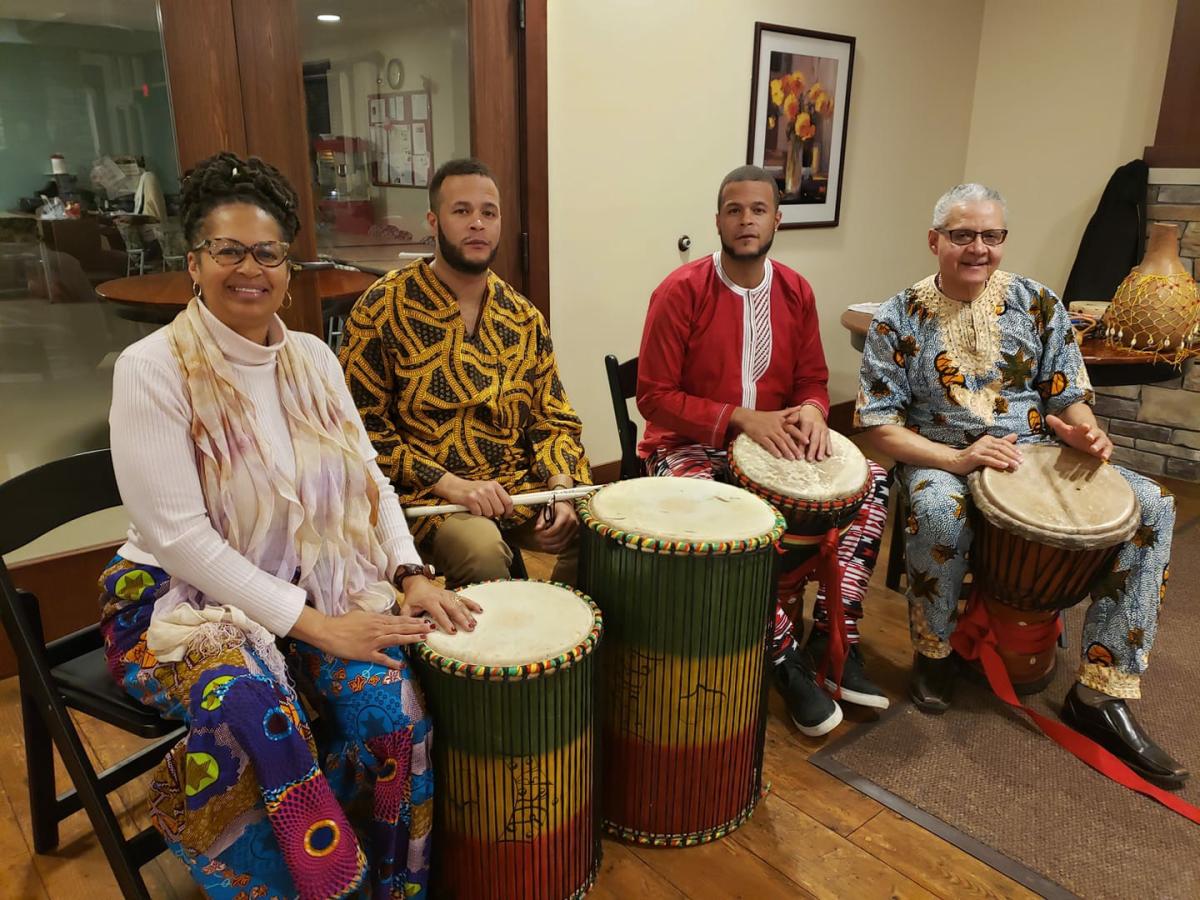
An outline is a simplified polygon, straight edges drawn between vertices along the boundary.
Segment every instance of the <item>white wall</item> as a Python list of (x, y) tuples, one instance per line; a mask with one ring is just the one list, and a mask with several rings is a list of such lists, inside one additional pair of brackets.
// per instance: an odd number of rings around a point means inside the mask
[(1153, 144), (1174, 19), (1176, 0), (987, 0), (985, 11), (964, 180), (983, 181), (1001, 190), (1008, 200), (1010, 229), (1003, 267), (1037, 278), (1059, 292), (1064, 287), (1083, 232), (1110, 175), (1120, 165), (1142, 156), (1145, 147)]
[[(564, 383), (584, 422), (589, 457), (597, 464), (620, 457), (601, 364), (606, 351), (624, 358), (636, 354), (649, 293), (676, 265), (715, 249), (715, 191), (725, 172), (745, 162), (755, 21), (762, 21), (856, 36), (857, 41), (851, 93), (840, 227), (780, 232), (771, 255), (805, 275), (815, 287), (834, 402), (852, 399), (860, 359), (837, 320), (848, 303), (884, 298), (931, 270), (924, 238), (929, 209), (940, 192), (961, 178), (966, 159), (983, 0), (821, 2), (817, 0), (660, 0), (654, 4), (625, 0), (553, 0), (548, 9), (550, 256), (553, 332)], [(677, 238), (686, 232), (694, 241), (688, 257), (676, 251)]]

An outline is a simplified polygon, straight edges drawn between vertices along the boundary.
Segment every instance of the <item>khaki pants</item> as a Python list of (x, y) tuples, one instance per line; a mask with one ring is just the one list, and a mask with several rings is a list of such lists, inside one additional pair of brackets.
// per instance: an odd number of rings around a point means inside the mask
[[(453, 589), (466, 584), (483, 581), (509, 578), (512, 552), (495, 522), (488, 518), (467, 513), (454, 513), (447, 517), (434, 534), (430, 545), (433, 565), (438, 573), (444, 576), (447, 588)], [(574, 587), (577, 576), (579, 547), (577, 538), (556, 560), (551, 579)], [(531, 538), (536, 520), (532, 520), (507, 532), (509, 539), (520, 548), (535, 549)]]

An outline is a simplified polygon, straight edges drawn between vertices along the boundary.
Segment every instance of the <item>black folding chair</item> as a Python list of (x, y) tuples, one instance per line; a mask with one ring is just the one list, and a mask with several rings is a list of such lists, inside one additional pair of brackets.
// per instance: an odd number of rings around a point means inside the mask
[(620, 470), (620, 479), (636, 478), (645, 474), (642, 464), (637, 454), (638, 433), (636, 425), (629, 416), (627, 401), (636, 396), (638, 367), (638, 358), (634, 357), (621, 364), (615, 355), (607, 354), (604, 359), (608, 383), (622, 452)]
[[(165, 849), (163, 839), (152, 826), (126, 840), (106, 795), (153, 768), (184, 732), (179, 722), (163, 719), (156, 712), (132, 699), (114, 682), (107, 669), (99, 626), (93, 625), (46, 644), (43, 633), (38, 597), (16, 588), (0, 558), (0, 619), (16, 654), (25, 744), (34, 851), (45, 854), (59, 845), (59, 822), (81, 808), (86, 811), (125, 898), (150, 898), (139, 869)], [(108, 448), (54, 461), (0, 484), (0, 555), (8, 554), (61, 525), (91, 513), (121, 505)], [(102, 773), (97, 774), (69, 713), (70, 708), (156, 742)], [(53, 747), (57, 748), (75, 788), (56, 796)], [(63, 604), (68, 598), (43, 598), (42, 603)], [(96, 603), (96, 593), (76, 602)]]

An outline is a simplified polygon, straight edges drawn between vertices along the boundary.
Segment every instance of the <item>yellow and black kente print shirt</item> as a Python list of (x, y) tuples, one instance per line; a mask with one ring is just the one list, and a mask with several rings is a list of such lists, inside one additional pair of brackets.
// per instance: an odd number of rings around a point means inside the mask
[[(348, 321), (340, 359), (352, 395), (377, 452), (377, 463), (393, 482), (403, 505), (440, 503), (430, 489), (446, 472), (472, 480), (496, 479), (511, 494), (544, 488), (551, 475), (569, 475), (578, 483), (591, 483), (590, 471), (580, 439), (581, 423), (567, 398), (557, 370), (548, 325), (539, 310), (491, 271), (477, 329), (468, 336), (454, 296), (423, 260), (380, 278), (355, 304)], [(411, 523), (418, 543), (431, 537), (444, 517), (427, 517)], [(536, 510), (518, 506), (506, 527), (528, 520)]]

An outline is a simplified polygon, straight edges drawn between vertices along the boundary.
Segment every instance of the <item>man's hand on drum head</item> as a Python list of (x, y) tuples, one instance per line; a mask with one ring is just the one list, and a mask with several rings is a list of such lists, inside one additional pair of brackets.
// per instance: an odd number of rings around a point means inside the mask
[(512, 514), (513, 506), (510, 496), (504, 488), (495, 480), (475, 481), (447, 473), (434, 486), (434, 493), (453, 504), (465, 506), (471, 514), (492, 518), (502, 518)]
[(423, 576), (413, 575), (404, 579), (404, 602), (400, 609), (401, 616), (423, 616), (432, 621), (434, 628), (445, 633), (456, 633), (459, 628), (469, 631), (474, 630), (476, 623), (472, 613), (479, 613), (483, 610), (476, 602), (463, 595), (440, 588), (433, 582)]
[(731, 416), (730, 422), (735, 428), (748, 435), (775, 457), (791, 460), (802, 459), (808, 440), (799, 427), (799, 409), (793, 408), (777, 411), (759, 411), (738, 407)]
[(965, 475), (982, 467), (988, 467), (1000, 470), (1017, 470), (1024, 456), (1016, 445), (1017, 434), (1011, 433), (1002, 438), (998, 438), (988, 435), (983, 436), (968, 447), (952, 452), (950, 464), (946, 466), (947, 470), (960, 475)]
[(1071, 425), (1055, 415), (1047, 415), (1046, 420), (1060, 441), (1075, 449), (1106, 461), (1110, 458), (1113, 448), (1113, 442), (1099, 426), (1083, 423)]
[(796, 424), (799, 429), (804, 450), (803, 458), (809, 461), (818, 461), (826, 459), (830, 455), (831, 445), (828, 426), (821, 410), (813, 404), (806, 404), (794, 409), (796, 413)]

